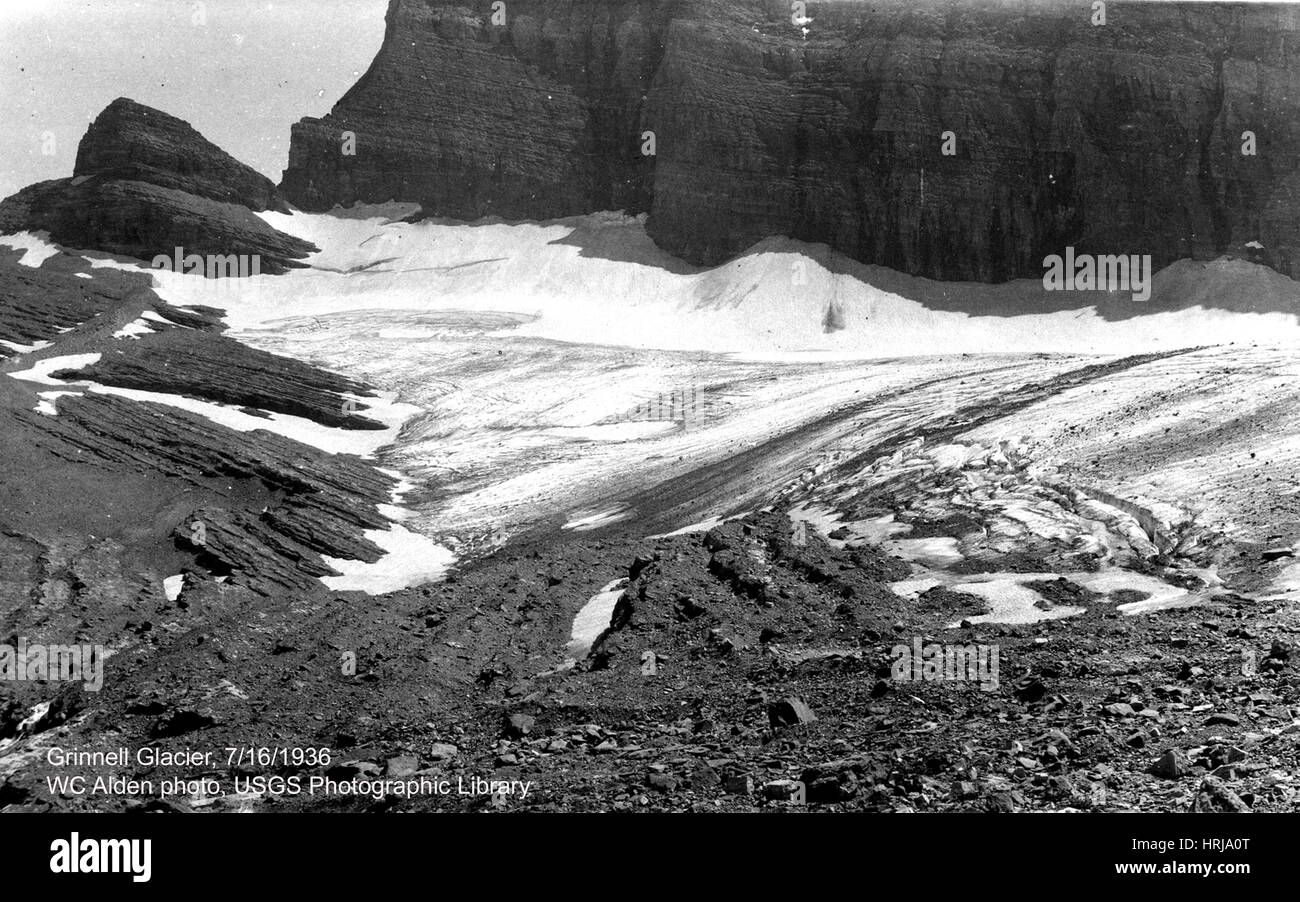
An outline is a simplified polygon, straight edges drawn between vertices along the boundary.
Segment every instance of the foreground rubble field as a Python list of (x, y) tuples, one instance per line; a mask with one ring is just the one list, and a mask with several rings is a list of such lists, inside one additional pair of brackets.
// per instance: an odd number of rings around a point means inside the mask
[[(126, 673), (118, 665), (98, 698), (69, 689), (34, 722), (25, 719), (3, 757), (5, 805), (21, 810), (146, 807), (167, 810), (770, 810), (1293, 810), (1297, 803), (1298, 715), (1294, 609), (1221, 590), (1203, 605), (1127, 616), (1116, 610), (1117, 598), (1082, 591), (1068, 573), (1038, 587), (1045, 608), (1064, 595), (1085, 609), (1075, 616), (1029, 624), (944, 626), (982, 610), (979, 597), (938, 589), (909, 602), (889, 589), (912, 568), (851, 541), (842, 549), (784, 516), (771, 512), (695, 533), (648, 541), (623, 537), (501, 550), (444, 583), (387, 596), (371, 608), (335, 594), (308, 603), (223, 606), (220, 585), (187, 595), (198, 622), (135, 654)], [(222, 796), (103, 802), (50, 792), (46, 776), (107, 773), (123, 778), (213, 777), (226, 789)], [(915, 642), (997, 647), (995, 687), (964, 679), (901, 681), (891, 672), (893, 647)], [(216, 767), (55, 768), (45, 758), (50, 748), (216, 750)], [(450, 781), (450, 793), (424, 796), (283, 793), (286, 785), (239, 783), (240, 775), (364, 780), (426, 778)], [(609, 629), (579, 663), (562, 653), (575, 609), (619, 576), (629, 580)], [(226, 766), (225, 747), (329, 747), (329, 765)], [(528, 792), (459, 794), (477, 780), (520, 781)], [(344, 651), (356, 650), (355, 676), (338, 666)]]

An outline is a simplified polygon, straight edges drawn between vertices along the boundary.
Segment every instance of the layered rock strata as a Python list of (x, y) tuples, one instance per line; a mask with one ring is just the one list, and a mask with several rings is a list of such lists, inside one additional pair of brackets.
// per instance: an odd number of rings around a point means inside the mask
[(1295, 10), (1269, 6), (1108, 3), (1103, 25), (1087, 3), (809, 0), (801, 25), (782, 0), (576, 0), (514, 0), (495, 21), (491, 4), (449, 0), (390, 0), (384, 44), (369, 70), (326, 117), (297, 123), (281, 190), (305, 210), (392, 200), (420, 202), (431, 216), (539, 219), (613, 208), (649, 215), (649, 233), (667, 250), (695, 263), (715, 264), (774, 234), (823, 243), (864, 261), (935, 278), (992, 281), (1042, 274), (1042, 259), (1071, 245), (1080, 253), (1151, 254), (1156, 268), (1182, 257), (1211, 258), (1258, 242), (1271, 265), (1290, 275), (1300, 239), (1300, 48)]

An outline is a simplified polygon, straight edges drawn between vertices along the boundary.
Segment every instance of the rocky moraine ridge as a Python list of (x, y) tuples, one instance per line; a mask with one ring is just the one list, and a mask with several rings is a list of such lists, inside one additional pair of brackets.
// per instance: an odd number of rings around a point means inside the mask
[[(808, 0), (804, 24), (795, 26), (787, 0), (512, 0), (494, 21), (492, 3), (457, 0), (390, 0), (384, 43), (371, 68), (326, 117), (297, 123), (281, 190), (303, 210), (390, 200), (421, 202), (430, 216), (538, 219), (609, 209), (649, 214), (648, 231), (663, 248), (694, 263), (715, 264), (774, 234), (823, 243), (863, 261), (939, 279), (994, 281), (1042, 275), (1042, 258), (1072, 245), (1081, 253), (1151, 254), (1156, 269), (1182, 257), (1212, 258), (1257, 241), (1278, 270), (1292, 274), (1300, 237), (1300, 45), (1296, 10), (1277, 6), (1107, 2), (1105, 25), (1094, 25), (1092, 4), (1073, 2), (972, 3), (967, 0)], [(645, 155), (647, 132), (654, 132), (655, 155)], [(345, 131), (355, 135), (354, 153), (344, 151)], [(1256, 153), (1243, 153), (1249, 131)]]

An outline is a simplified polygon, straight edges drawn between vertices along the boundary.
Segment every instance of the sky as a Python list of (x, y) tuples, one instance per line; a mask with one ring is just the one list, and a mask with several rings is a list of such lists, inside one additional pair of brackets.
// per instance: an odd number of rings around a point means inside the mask
[(287, 162), (291, 124), (304, 116), (323, 116), (368, 67), (383, 41), (385, 0), (25, 0), (0, 0), (0, 200), (32, 182), (72, 175), (78, 143), (90, 122), (114, 99), (125, 96), (184, 119), (215, 144), (278, 183)]

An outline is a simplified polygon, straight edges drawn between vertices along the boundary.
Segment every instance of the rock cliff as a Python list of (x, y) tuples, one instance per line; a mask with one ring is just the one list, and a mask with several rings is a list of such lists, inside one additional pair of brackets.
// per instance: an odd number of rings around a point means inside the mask
[(864, 261), (936, 278), (993, 281), (1042, 274), (1042, 258), (1072, 244), (1079, 253), (1151, 254), (1157, 268), (1181, 257), (1209, 258), (1259, 241), (1270, 264), (1290, 275), (1300, 240), (1300, 45), (1295, 11), (1271, 6), (1108, 3), (1103, 25), (1089, 3), (954, 0), (808, 0), (805, 22), (795, 25), (785, 0), (511, 0), (495, 22), (492, 3), (457, 0), (390, 0), (384, 45), (369, 70), (325, 118), (297, 123), (281, 191), (305, 210), (393, 199), (420, 202), (430, 216), (544, 218), (610, 208), (649, 213), (648, 230), (661, 246), (693, 263), (717, 263), (777, 233), (826, 244)]

